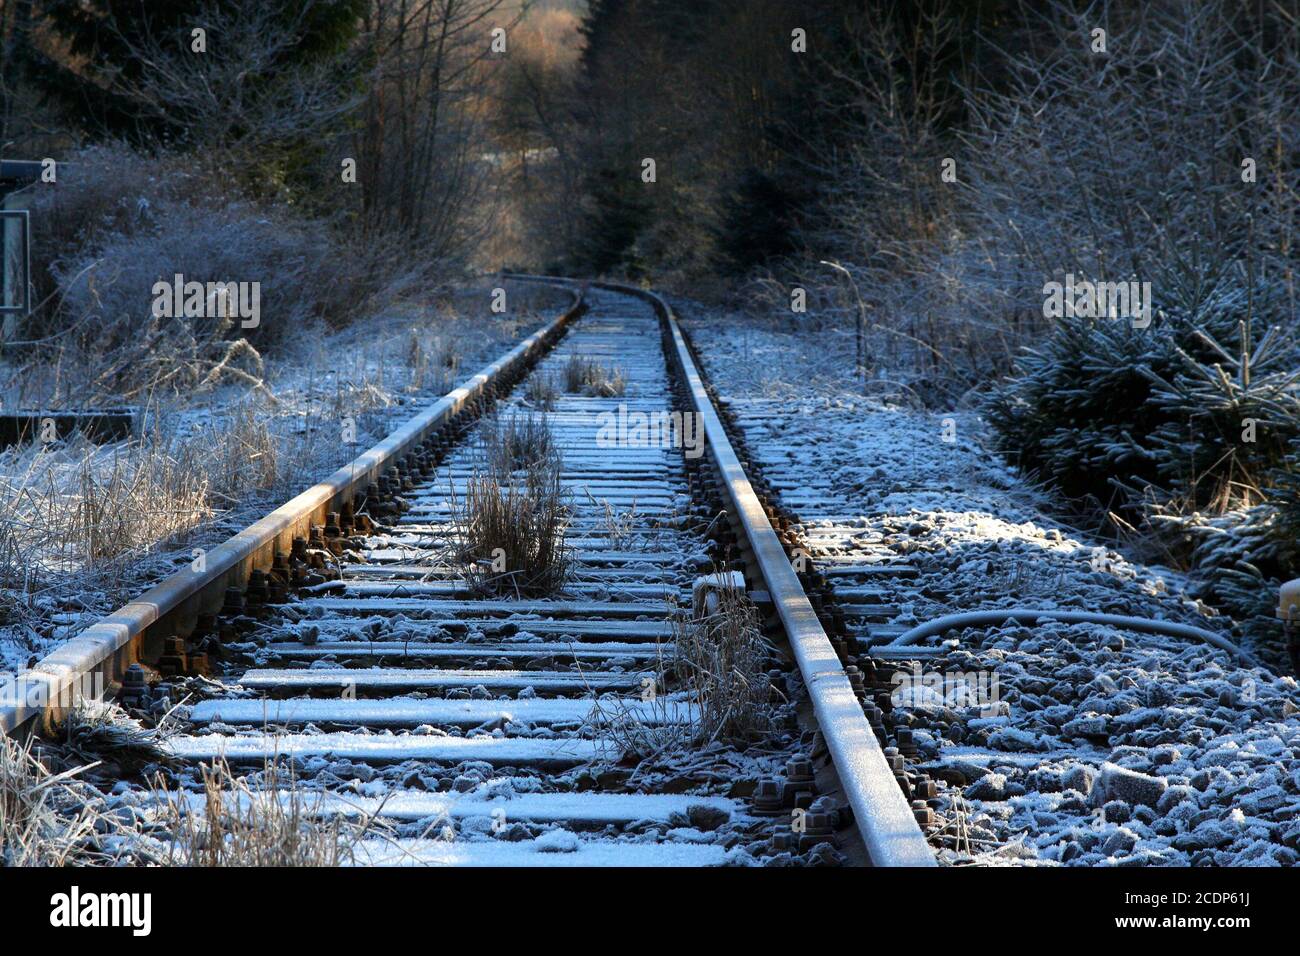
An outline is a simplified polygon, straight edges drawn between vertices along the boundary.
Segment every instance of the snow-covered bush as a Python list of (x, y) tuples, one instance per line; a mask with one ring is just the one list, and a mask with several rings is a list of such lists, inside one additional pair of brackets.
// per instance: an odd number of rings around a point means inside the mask
[[(24, 341), (39, 361), (60, 362), (76, 374), (63, 376), (68, 393), (57, 398), (76, 405), (162, 392), (185, 393), (203, 389), (231, 378), (260, 379), (260, 352), (305, 333), (315, 321), (342, 325), (433, 263), (413, 263), (378, 241), (356, 248), (327, 224), (306, 219), (290, 208), (250, 202), (214, 175), (172, 159), (146, 157), (119, 146), (86, 149), (60, 166), (57, 183), (33, 186), (33, 261), (39, 307), (10, 341)], [(205, 303), (204, 317), (155, 316), (156, 283), (174, 283), (178, 274), (186, 282), (258, 283), (258, 321), (222, 317), (217, 303)]]
[(249, 204), (235, 202), (218, 209), (171, 202), (153, 214), (150, 228), (106, 236), (98, 247), (58, 268), (57, 274), (66, 297), (65, 306), (75, 316), (94, 315), (102, 330), (130, 338), (152, 311), (155, 282), (171, 284), (178, 273), (187, 281), (257, 282), (260, 287), (260, 321), (243, 331), (251, 341), (268, 342), (296, 330), (330, 301), (341, 277), (330, 266), (336, 251), (326, 239), (297, 223), (281, 219)]
[[(27, 190), (32, 214), (31, 243), (33, 281), (36, 287), (35, 302), (43, 302), (60, 291), (59, 274), (66, 274), (70, 263), (103, 246), (110, 236), (128, 236), (154, 226), (157, 208), (169, 202), (216, 203), (224, 190), (211, 180), (179, 164), (141, 154), (121, 145), (111, 144), (81, 149), (56, 167), (56, 182), (35, 184)], [(45, 308), (32, 317), (33, 331), (49, 333), (53, 314)]]

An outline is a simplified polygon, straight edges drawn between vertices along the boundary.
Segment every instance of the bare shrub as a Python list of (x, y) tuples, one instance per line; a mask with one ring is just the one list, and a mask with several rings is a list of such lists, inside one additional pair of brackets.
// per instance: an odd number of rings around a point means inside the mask
[[(33, 218), (41, 227), (32, 231), (32, 277), (38, 303), (56, 294), (60, 286), (58, 276), (88, 250), (99, 250), (109, 238), (149, 230), (155, 223), (161, 206), (187, 200), (199, 203), (215, 198), (212, 182), (175, 161), (137, 153), (120, 143), (87, 147), (72, 154), (59, 167), (57, 187), (32, 191), (30, 200)], [(34, 323), (43, 321), (41, 312), (32, 319)]]
[[(1019, 7), (964, 55), (963, 30), (988, 30), (972, 5), (937, 1), (920, 17), (893, 11), (851, 18), (842, 57), (827, 61), (829, 82), (818, 84), (816, 100), (844, 142), (805, 159), (825, 182), (821, 206), (800, 226), (820, 259), (838, 258), (853, 281), (808, 264), (770, 302), (788, 317), (791, 286), (807, 288), (810, 310), (834, 316), (841, 328), (859, 321), (854, 282), (861, 291), (876, 361), (885, 368), (939, 385), (948, 401), (995, 373), (1007, 372), (1017, 351), (1050, 329), (1043, 312), (1043, 285), (1071, 274), (1092, 281), (1150, 281), (1159, 306), (1196, 315), (1212, 300), (1253, 285), (1235, 265), (1248, 260), (1285, 295), (1287, 317), (1295, 316), (1293, 176), (1295, 129), (1284, 113), (1298, 93), (1293, 14), (1227, 2), (1078, 3), (1051, 1)], [(1091, 52), (1088, 37), (1101, 24), (1113, 42), (1109, 54)], [(1243, 183), (1243, 158), (1258, 162), (1258, 182)]]
[[(820, 150), (805, 160), (827, 183), (818, 212), (803, 227), (816, 248), (834, 252), (790, 279), (792, 285), (808, 289), (810, 314), (820, 313), (848, 335), (863, 335), (865, 350), (856, 342), (841, 351), (869, 371), (879, 366), (943, 377), (952, 374), (945, 361), (948, 354), (995, 351), (1002, 343), (973, 325), (951, 300), (951, 288), (936, 279), (936, 264), (954, 216), (956, 189), (940, 180), (943, 159), (958, 155), (950, 130), (960, 104), (958, 90), (972, 64), (952, 62), (965, 18), (959, 4), (937, 0), (926, 14), (914, 17), (894, 8), (846, 18), (843, 58), (826, 62), (828, 81), (819, 85), (819, 108), (837, 121), (830, 127), (849, 133), (840, 147)], [(790, 315), (790, 288), (772, 289), (774, 312)]]
[[(154, 212), (155, 223), (150, 229), (107, 236), (94, 258), (96, 262), (93, 272), (76, 279), (89, 259), (72, 262), (58, 273), (67, 294), (67, 307), (76, 315), (96, 314), (111, 322), (126, 324), (111, 329), (124, 337), (134, 334), (154, 303), (153, 286), (160, 280), (170, 283), (178, 272), (187, 280), (260, 282), (260, 324), (242, 330), (252, 342), (263, 343), (300, 332), (303, 321), (320, 316), (322, 306), (345, 290), (346, 265), (332, 261), (337, 250), (309, 225), (293, 222), (274, 211), (231, 198), (222, 208), (203, 208), (184, 203), (165, 203)], [(221, 323), (213, 319), (190, 320), (170, 318), (167, 325), (189, 325), (192, 336), (201, 340)]]
[[(143, 158), (120, 146), (75, 152), (60, 169), (58, 186), (34, 194), (35, 214), (43, 224), (32, 249), (39, 307), (23, 325), (6, 324), (4, 336), (16, 355), (30, 355), (35, 366), (60, 369), (46, 393), (30, 397), (48, 407), (104, 405), (142, 395), (194, 395), (231, 380), (259, 387), (263, 379), (262, 350), (280, 346), (317, 324), (341, 325), (411, 290), (435, 267), (431, 259), (399, 255), (394, 241), (378, 235), (353, 244), (325, 223), (303, 219), (298, 209), (247, 200), (201, 162)], [(155, 284), (172, 283), (178, 273), (185, 281), (259, 283), (258, 323), (221, 315), (215, 302), (200, 316), (154, 316)]]

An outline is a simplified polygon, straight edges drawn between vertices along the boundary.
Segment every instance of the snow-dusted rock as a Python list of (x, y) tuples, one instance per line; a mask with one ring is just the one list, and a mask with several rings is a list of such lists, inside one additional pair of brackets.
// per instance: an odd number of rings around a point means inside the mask
[(1154, 807), (1169, 785), (1165, 778), (1152, 776), (1125, 769), (1115, 764), (1108, 763), (1102, 766), (1102, 771), (1094, 787), (1094, 802), (1100, 804), (1115, 799), (1122, 800), (1130, 804), (1143, 804)]
[(989, 773), (978, 780), (966, 789), (965, 794), (969, 799), (988, 801), (996, 801), (1006, 799), (1007, 779), (1005, 775), (997, 773)]
[(1131, 851), (1136, 845), (1139, 837), (1132, 830), (1121, 826), (1110, 835), (1102, 845), (1102, 852), (1109, 856)]

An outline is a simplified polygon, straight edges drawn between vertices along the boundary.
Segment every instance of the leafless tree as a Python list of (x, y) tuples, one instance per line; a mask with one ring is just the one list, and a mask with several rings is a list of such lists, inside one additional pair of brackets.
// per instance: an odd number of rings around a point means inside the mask
[[(981, 239), (969, 244), (967, 284), (1008, 304), (1040, 298), (1042, 282), (1070, 272), (1090, 278), (1150, 280), (1164, 304), (1194, 313), (1224, 285), (1242, 281), (1241, 261), (1253, 258), (1257, 275), (1271, 273), (1291, 283), (1296, 175), (1292, 162), (1300, 135), (1286, 117), (1300, 91), (1300, 75), (1295, 68), (1295, 29), (1273, 41), (1266, 26), (1238, 4), (1181, 0), (1145, 5), (1141, 11), (1100, 1), (1080, 12), (1056, 3), (1042, 15), (1043, 34), (1053, 41), (1044, 55), (1027, 55), (1016, 60), (1011, 91), (972, 97), (967, 227)], [(1098, 29), (1106, 31), (1106, 52), (1095, 50)], [(1252, 160), (1256, 182), (1247, 181), (1245, 161)]]
[(317, 0), (304, 0), (286, 21), (283, 6), (255, 3), (205, 5), (189, 30), (173, 35), (146, 30), (142, 39), (127, 37), (109, 19), (107, 23), (132, 57), (145, 65), (138, 79), (121, 81), (119, 92), (134, 103), (143, 121), (179, 131), (187, 146), (245, 157), (271, 144), (305, 139), (330, 128), (355, 109), (360, 100), (348, 93), (340, 75), (345, 61), (342, 56), (305, 65), (295, 63), (290, 55), (301, 43)]
[(487, 99), (486, 75), (492, 60), (492, 30), (509, 31), (523, 16), (517, 5), (501, 0), (373, 0), (366, 14), (360, 56), (374, 67), (353, 140), (361, 194), (361, 218), (367, 232), (400, 232), (432, 255), (447, 256), (461, 250), (490, 224), (484, 204), (489, 157), (483, 155)]
[(577, 146), (573, 118), (576, 105), (577, 17), (553, 10), (519, 25), (510, 53), (495, 77), (491, 134), (499, 160), (492, 186), (502, 202), (498, 228), (485, 250), (489, 261), (520, 263), (532, 268), (560, 259), (575, 247), (581, 220), (578, 198), (581, 182), (581, 151)]
[[(1055, 1), (1023, 5), (1020, 26), (979, 37), (981, 47), (999, 49), (1001, 70), (995, 81), (966, 74), (955, 105), (932, 70), (956, 20), (942, 11), (902, 33), (888, 16), (863, 25), (853, 58), (866, 68), (838, 69), (826, 105), (861, 117), (855, 145), (812, 162), (830, 186), (814, 240), (829, 248), (857, 278), (885, 336), (917, 346), (919, 355), (940, 361), (958, 359), (969, 369), (1004, 367), (1010, 356), (1045, 330), (1042, 285), (1071, 273), (1083, 280), (1150, 281), (1159, 304), (1193, 313), (1228, 292), (1271, 281), (1287, 291), (1289, 320), (1295, 322), (1295, 217), (1300, 129), (1286, 118), (1300, 94), (1295, 4), (1243, 5), (1221, 0), (1157, 0), (1139, 5), (1098, 0), (1087, 6)], [(940, 177), (945, 159), (952, 159), (950, 182)], [(1247, 182), (1247, 159), (1257, 181)]]
[[(960, 22), (953, 4), (939, 2), (916, 8), (910, 19), (893, 10), (849, 22), (847, 47), (819, 56), (819, 71), (826, 80), (815, 85), (820, 115), (837, 118), (839, 126), (850, 131), (838, 149), (820, 148), (815, 139), (801, 153), (803, 163), (825, 185), (823, 202), (806, 227), (808, 242), (836, 254), (836, 268), (850, 276), (849, 284), (837, 283), (831, 300), (840, 311), (860, 322), (863, 310), (875, 318), (882, 356), (896, 362), (901, 353), (934, 336), (936, 324), (942, 322), (945, 290), (933, 280), (934, 262), (953, 224), (957, 188), (942, 180), (945, 162), (956, 163), (956, 141), (948, 131), (961, 109), (961, 91), (949, 75)], [(820, 271), (807, 277), (809, 286), (824, 285), (831, 275)], [(917, 353), (927, 364), (938, 358), (939, 352), (922, 346)], [(863, 290), (863, 299), (846, 293), (854, 288)]]

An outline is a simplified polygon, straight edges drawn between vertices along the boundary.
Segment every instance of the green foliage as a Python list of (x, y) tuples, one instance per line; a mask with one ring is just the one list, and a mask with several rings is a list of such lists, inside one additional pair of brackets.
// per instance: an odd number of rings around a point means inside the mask
[[(865, 0), (590, 0), (581, 30), (585, 44), (579, 61), (581, 106), (576, 112), (580, 189), (597, 215), (584, 221), (573, 268), (602, 270), (623, 267), (625, 251), (635, 247), (641, 266), (662, 274), (714, 275), (719, 267), (733, 275), (776, 266), (804, 244), (825, 243), (827, 230), (841, 223), (846, 198), (867, 185), (861, 169), (840, 173), (861, 151), (880, 156), (880, 176), (893, 184), (934, 165), (897, 126), (913, 133), (924, 115), (945, 131), (963, 121), (961, 90), (979, 70), (982, 82), (999, 84), (1012, 0), (918, 0), (909, 4)], [(659, 160), (659, 182), (632, 208), (610, 183), (611, 172), (631, 180), (642, 156)], [(929, 220), (921, 188), (910, 190), (906, 210), (919, 224)], [(872, 32), (886, 19), (895, 26), (896, 45), (880, 50)], [(934, 50), (917, 43), (934, 21), (948, 25)], [(807, 49), (791, 50), (793, 29), (804, 30)], [(998, 30), (998, 45), (979, 41), (984, 30)], [(815, 263), (830, 251), (824, 248), (808, 257)], [(877, 103), (869, 94), (879, 90), (888, 103)]]
[(590, 181), (590, 211), (583, 240), (582, 257), (594, 273), (601, 274), (618, 270), (635, 276), (640, 270), (633, 251), (636, 241), (651, 220), (651, 205), (636, 168), (627, 169), (607, 168), (595, 172)]
[(1144, 366), (1168, 372), (1170, 335), (1138, 333), (1119, 321), (1062, 320), (1055, 333), (1042, 346), (1026, 350), (1011, 381), (993, 393), (988, 411), (1002, 451), (1022, 467), (1069, 498), (1110, 497), (1109, 479), (1118, 473), (1143, 484), (1155, 480), (1156, 469), (1147, 449), (1131, 435), (1135, 428), (1147, 433), (1152, 426), (1151, 381), (1139, 370)]
[(1281, 562), (1289, 574), (1300, 576), (1300, 444), (1292, 448), (1285, 467), (1279, 470), (1274, 476), (1271, 502), (1275, 518), (1275, 539), (1282, 543)]
[(1063, 318), (1040, 346), (1025, 352), (1013, 377), (992, 394), (988, 411), (1002, 450), (1027, 470), (1071, 499), (1091, 499), (1139, 516), (1144, 501), (1179, 502), (1184, 509), (1221, 511), (1258, 504), (1300, 433), (1300, 349), (1293, 335), (1250, 319), (1243, 296), (1223, 296), (1210, 300), (1197, 316), (1161, 311), (1148, 330), (1134, 329), (1126, 320)]
[[(810, 72), (821, 68), (821, 56), (833, 48), (836, 24), (860, 5), (858, 0), (747, 0), (742, 4), (717, 0), (592, 0), (581, 28), (586, 42), (579, 64), (582, 107), (576, 111), (580, 190), (592, 215), (584, 217), (574, 256), (574, 269), (713, 273), (718, 265), (740, 274), (792, 251), (791, 233), (798, 204), (810, 200), (789, 187), (809, 179), (793, 154), (809, 148)], [(792, 29), (807, 29), (817, 53), (797, 54), (790, 49)], [(658, 161), (658, 183), (641, 183), (639, 162), (648, 156)]]
[(788, 184), (765, 172), (752, 168), (746, 170), (723, 203), (721, 224), (718, 231), (717, 244), (721, 265), (733, 274), (743, 274), (755, 265), (789, 255), (795, 251), (793, 228), (800, 198)]

